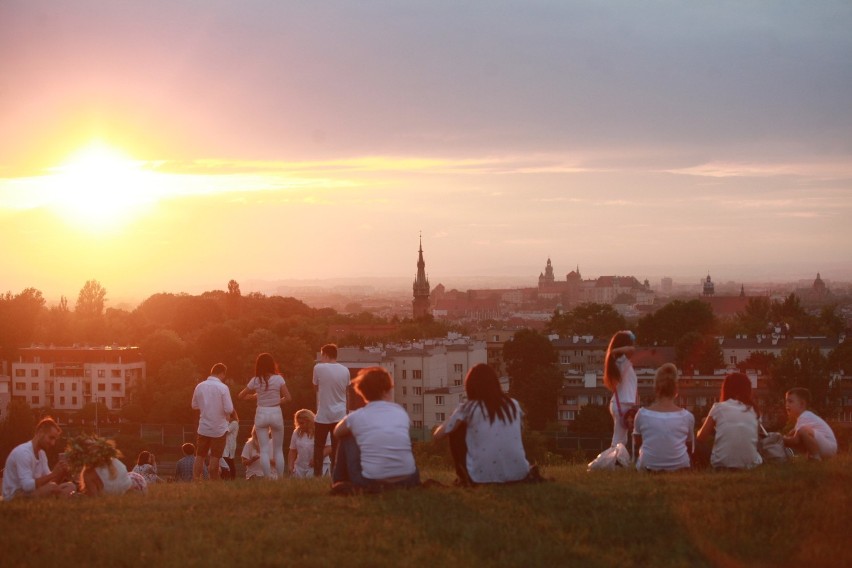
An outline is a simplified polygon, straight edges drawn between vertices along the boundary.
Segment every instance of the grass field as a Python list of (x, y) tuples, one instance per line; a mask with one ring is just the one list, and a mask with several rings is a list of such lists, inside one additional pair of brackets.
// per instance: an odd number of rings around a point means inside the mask
[(851, 456), (824, 463), (801, 462), (740, 473), (702, 472), (648, 476), (631, 471), (587, 473), (582, 465), (551, 467), (543, 472), (556, 480), (547, 484), (463, 489), (451, 487), (452, 472), (440, 469), (421, 472), (448, 485), (375, 496), (331, 497), (323, 480), (189, 484), (165, 484), (151, 487), (149, 495), (63, 501), (14, 501), (0, 504), (0, 563), (4, 566), (288, 566), (725, 566), (852, 566)]

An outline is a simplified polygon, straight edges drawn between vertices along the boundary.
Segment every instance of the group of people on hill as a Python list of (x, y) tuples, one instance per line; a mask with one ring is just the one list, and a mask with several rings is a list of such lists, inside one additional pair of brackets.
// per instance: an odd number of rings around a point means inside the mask
[[(739, 372), (730, 373), (723, 380), (719, 401), (713, 405), (701, 428), (695, 433), (695, 419), (691, 412), (676, 405), (678, 370), (673, 363), (664, 364), (657, 370), (654, 381), (655, 399), (649, 406), (638, 408), (638, 382), (630, 358), (635, 349), (636, 339), (631, 331), (619, 331), (611, 338), (605, 358), (604, 384), (613, 393), (609, 408), (614, 422), (612, 446), (627, 445), (631, 430), (634, 450), (638, 447), (636, 468), (646, 471), (674, 471), (688, 468), (706, 461), (715, 469), (748, 469), (764, 463), (758, 448), (761, 436), (765, 435), (749, 377)], [(822, 460), (836, 455), (838, 447), (834, 432), (826, 422), (809, 409), (811, 394), (806, 388), (793, 388), (785, 394), (785, 406), (789, 419), (795, 422), (793, 429), (783, 440), (785, 447), (805, 454), (811, 460)]]

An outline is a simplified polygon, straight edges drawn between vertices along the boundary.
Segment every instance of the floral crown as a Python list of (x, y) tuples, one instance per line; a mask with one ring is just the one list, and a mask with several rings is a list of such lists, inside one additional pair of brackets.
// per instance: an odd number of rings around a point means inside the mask
[(112, 458), (120, 457), (120, 452), (116, 449), (114, 440), (108, 440), (91, 435), (84, 434), (71, 439), (68, 444), (66, 451), (66, 458), (74, 472), (79, 472), (85, 467), (96, 467), (106, 465), (110, 463)]

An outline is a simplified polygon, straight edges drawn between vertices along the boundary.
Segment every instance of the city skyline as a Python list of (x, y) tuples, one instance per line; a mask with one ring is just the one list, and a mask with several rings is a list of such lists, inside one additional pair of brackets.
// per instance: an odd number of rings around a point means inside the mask
[(143, 298), (158, 292), (199, 292), (237, 282), (385, 278), (413, 279), (420, 230), (430, 282), (452, 287), (453, 278), (535, 279), (550, 256), (559, 277), (579, 266), (584, 276), (632, 275), (656, 285), (664, 275), (683, 282), (710, 274), (718, 282), (747, 281), (847, 280), (852, 279), (852, 123), (851, 6), (841, 1), (802, 6), (772, 2), (695, 4), (608, 2), (470, 2), (281, 3), (209, 1), (203, 7), (156, 1), (143, 3), (51, 2), (9, 1), (0, 5), (0, 44), (6, 72), (0, 86), (0, 256), (4, 261), (3, 290), (38, 287), (50, 301), (75, 295), (86, 280), (98, 279), (114, 298)]

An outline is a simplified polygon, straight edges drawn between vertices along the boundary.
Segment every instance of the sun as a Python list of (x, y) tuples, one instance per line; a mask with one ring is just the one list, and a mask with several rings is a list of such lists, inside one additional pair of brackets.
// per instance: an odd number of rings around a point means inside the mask
[(146, 191), (151, 181), (151, 172), (144, 169), (144, 162), (132, 159), (121, 151), (103, 143), (92, 143), (73, 154), (59, 166), (51, 170), (50, 181), (53, 207), (64, 217), (94, 230), (111, 228), (126, 222), (152, 201), (150, 192)]

